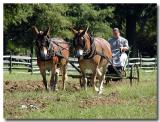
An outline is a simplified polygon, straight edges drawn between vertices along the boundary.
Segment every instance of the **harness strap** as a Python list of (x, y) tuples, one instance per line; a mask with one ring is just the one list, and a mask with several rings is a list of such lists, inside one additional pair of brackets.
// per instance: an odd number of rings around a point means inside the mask
[[(51, 60), (52, 57), (58, 56), (62, 55), (62, 52), (60, 52), (64, 49), (68, 51), (70, 51), (68, 49), (63, 47), (56, 42), (51, 40), (51, 38), (47, 41), (49, 42), (49, 46), (48, 50), (50, 50), (50, 56), (51, 58), (47, 60)], [(51, 49), (52, 47), (51, 43), (55, 43), (53, 44), (57, 45), (58, 49), (59, 50), (55, 52), (55, 51)], [(68, 44), (68, 42), (59, 42), (62, 43)], [(61, 48), (63, 49), (60, 49)]]
[(67, 60), (80, 74), (81, 72), (73, 63), (69, 61), (69, 59), (64, 57), (64, 56), (59, 53), (55, 52), (56, 55)]
[[(55, 41), (51, 41), (51, 39), (49, 39), (49, 46), (48, 50), (50, 50), (51, 46), (51, 42), (52, 42), (59, 47), (61, 47), (61, 48), (66, 50), (69, 51), (69, 49), (63, 47), (56, 42)], [(66, 44), (68, 44), (68, 42), (64, 42)], [(63, 43), (63, 42), (59, 42), (62, 43)]]
[(95, 50), (96, 46), (95, 48), (94, 38), (90, 36), (91, 40), (90, 38), (90, 44), (92, 41), (91, 48), (86, 51), (85, 51), (83, 55), (84, 55), (84, 59), (89, 59), (93, 57), (95, 55), (96, 49)]
[(107, 60), (112, 66), (113, 68), (120, 77), (121, 75), (120, 73), (115, 66), (113, 66), (113, 64), (111, 60), (106, 56), (100, 52), (97, 52), (96, 50), (96, 54), (101, 56)]

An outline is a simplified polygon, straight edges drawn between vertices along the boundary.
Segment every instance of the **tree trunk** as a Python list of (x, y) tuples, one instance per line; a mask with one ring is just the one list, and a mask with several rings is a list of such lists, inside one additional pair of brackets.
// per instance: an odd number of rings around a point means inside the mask
[(126, 38), (128, 39), (129, 45), (131, 48), (132, 46), (131, 51), (132, 51), (131, 55), (132, 57), (136, 57), (137, 55), (136, 40), (136, 18), (133, 13), (132, 15), (129, 11), (126, 16)]
[(3, 54), (4, 56), (7, 52), (7, 43), (8, 39), (5, 37), (7, 37), (4, 31), (3, 37), (4, 35), (3, 40)]

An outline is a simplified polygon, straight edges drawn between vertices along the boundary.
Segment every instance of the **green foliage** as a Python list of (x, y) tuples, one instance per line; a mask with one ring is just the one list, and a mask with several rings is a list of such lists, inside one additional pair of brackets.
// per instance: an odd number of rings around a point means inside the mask
[(16, 46), (13, 42), (14, 41), (10, 40), (9, 41), (7, 45), (8, 48), (7, 49), (8, 52), (12, 52), (14, 54), (18, 54), (19, 52), (18, 48)]
[(72, 27), (74, 27), (78, 29), (83, 28), (89, 27), (92, 32), (97, 36), (99, 36), (103, 37), (107, 39), (111, 34), (111, 29), (110, 25), (106, 19), (107, 17), (111, 17), (112, 15), (113, 7), (105, 7), (107, 8), (101, 10), (99, 7), (99, 10), (96, 4), (4, 4), (4, 30), (6, 34), (5, 37), (6, 41), (13, 39), (16, 44), (27, 47), (30, 47), (30, 43), (31, 45), (32, 43), (33, 38), (34, 40), (33, 33), (31, 33), (31, 27), (32, 25), (36, 25), (39, 29), (40, 30), (45, 30), (49, 25), (51, 28), (51, 36), (58, 36), (68, 40), (72, 40), (73, 36), (72, 32), (67, 28)]
[[(143, 54), (141, 55), (148, 55), (152, 57), (157, 55), (156, 52), (157, 51), (155, 46), (157, 41), (157, 18), (157, 5), (155, 4), (117, 4), (114, 13), (114, 17), (116, 21), (111, 24), (114, 26), (116, 26), (120, 28), (123, 36), (124, 35), (128, 40), (130, 45), (131, 46), (135, 47), (132, 49), (133, 53), (138, 50)], [(133, 22), (133, 20), (135, 24), (136, 23), (134, 26)]]
[[(151, 40), (155, 39), (156, 43), (156, 29), (157, 25), (155, 24), (157, 20), (156, 13), (157, 7), (156, 9), (156, 4), (143, 4), (139, 5), (133, 4), (132, 5), (128, 4), (4, 4), (4, 42), (5, 40), (4, 47), (4, 52), (7, 53), (7, 43), (9, 43), (9, 40), (13, 40), (14, 44), (27, 49), (33, 49), (34, 45), (33, 41), (35, 37), (30, 27), (34, 25), (40, 30), (45, 30), (49, 25), (51, 28), (51, 37), (62, 37), (68, 41), (72, 41), (74, 35), (72, 33), (69, 29), (70, 26), (76, 29), (84, 29), (89, 27), (89, 31), (93, 33), (95, 36), (99, 36), (107, 39), (112, 36), (112, 27), (119, 27), (121, 31), (122, 36), (127, 37), (126, 32), (126, 20), (127, 15), (133, 14), (136, 19), (136, 32), (138, 36), (134, 36), (135, 40), (139, 40), (139, 36), (145, 33), (146, 36), (143, 41), (145, 43), (146, 38), (151, 38)], [(131, 39), (129, 41), (131, 45), (133, 43)], [(144, 50), (139, 49), (143, 52)], [(143, 48), (138, 46), (137, 46), (139, 48)]]
[(4, 29), (7, 30), (8, 28), (8, 26), (13, 25), (17, 25), (15, 26), (22, 24), (22, 22), (28, 22), (27, 18), (33, 15), (33, 10), (32, 5), (26, 4), (4, 4), (5, 9), (4, 10)]

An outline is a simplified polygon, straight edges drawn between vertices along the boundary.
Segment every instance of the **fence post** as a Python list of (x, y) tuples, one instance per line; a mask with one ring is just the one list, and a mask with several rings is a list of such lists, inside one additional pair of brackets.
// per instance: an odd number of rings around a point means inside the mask
[(156, 71), (157, 67), (157, 57), (155, 55), (155, 68), (154, 68)]
[(138, 59), (140, 56), (139, 50), (138, 49)]
[(30, 64), (31, 72), (31, 76), (33, 73), (33, 64), (32, 60), (33, 58), (31, 53), (30, 56), (30, 60), (31, 66)]
[(10, 59), (9, 68), (9, 72), (12, 73), (12, 54), (10, 50), (10, 56), (9, 61)]
[(142, 66), (142, 55), (140, 55), (140, 69)]

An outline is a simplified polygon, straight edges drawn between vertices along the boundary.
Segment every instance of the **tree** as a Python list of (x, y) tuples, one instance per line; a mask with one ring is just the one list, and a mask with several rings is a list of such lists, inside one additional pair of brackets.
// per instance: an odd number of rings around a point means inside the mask
[[(34, 47), (34, 42), (35, 38), (32, 32), (31, 28), (34, 24), (40, 30), (46, 30), (50, 25), (51, 29), (51, 37), (61, 37), (68, 41), (72, 42), (73, 36), (72, 32), (67, 28), (72, 27), (78, 30), (79, 29), (84, 29), (89, 27), (89, 31), (93, 33), (95, 37), (96, 36), (102, 37), (108, 40), (112, 35), (112, 28), (117, 27), (121, 30), (121, 34), (128, 39), (130, 46), (132, 46), (132, 55), (136, 57), (137, 50), (143, 52), (149, 49), (149, 45), (146, 49), (143, 49), (137, 40), (142, 40), (143, 44), (151, 44), (145, 41), (153, 40), (155, 41), (150, 41), (155, 43), (156, 39), (156, 29), (157, 25), (155, 24), (157, 20), (156, 12), (157, 8), (156, 9), (156, 4), (4, 4), (4, 53), (6, 53), (14, 47), (19, 48), (23, 48), (30, 49), (32, 54)], [(153, 55), (154, 51), (150, 51), (149, 54)], [(153, 50), (153, 43), (150, 49)]]
[[(117, 25), (122, 29), (123, 27), (123, 33), (126, 28), (126, 38), (127, 38), (129, 42), (132, 47), (132, 56), (135, 57), (137, 56), (137, 51), (142, 49), (138, 49), (138, 43), (135, 41), (138, 40), (137, 28), (142, 28), (139, 30), (144, 30), (144, 26), (148, 23), (146, 23), (152, 15), (152, 17), (155, 17), (156, 15), (157, 14), (153, 12), (156, 11), (156, 4), (123, 4), (119, 5), (118, 3), (114, 12), (115, 14), (115, 19), (120, 21), (114, 24)], [(154, 31), (157, 29), (153, 28), (152, 28), (153, 29), (152, 31)], [(141, 26), (139, 26), (139, 23), (141, 23)], [(150, 17), (148, 16), (149, 14), (150, 16)], [(150, 12), (148, 11), (151, 10)], [(150, 31), (151, 33), (151, 29)]]
[[(33, 15), (32, 6), (33, 5), (25, 4), (4, 4), (4, 53), (7, 53), (7, 49), (8, 41), (11, 40), (14, 42), (12, 44), (19, 44), (17, 45), (24, 43), (22, 42), (20, 43), (21, 38), (23, 40), (25, 39), (23, 39), (26, 29), (24, 32), (24, 30), (26, 26), (26, 24), (23, 24), (27, 22), (27, 18)], [(17, 39), (18, 36), (18, 41)], [(11, 45), (11, 43), (9, 44)]]
[[(51, 35), (52, 37), (56, 37), (56, 36), (64, 38), (66, 40), (70, 41), (74, 38), (72, 32), (67, 28), (71, 27), (75, 27), (76, 29), (85, 28), (89, 27), (91, 32), (93, 32), (95, 36), (98, 36), (103, 37), (107, 39), (111, 35), (111, 31), (110, 24), (106, 19), (108, 15), (112, 16), (113, 7), (106, 6), (105, 8), (101, 8), (95, 4), (6, 4), (5, 3), (4, 8), (5, 13), (4, 18), (5, 24), (4, 22), (5, 27), (4, 32), (5, 42), (5, 46), (8, 40), (12, 40), (14, 42), (11, 44), (16, 44), (21, 47), (31, 48), (31, 52), (33, 52), (33, 46), (31, 45), (34, 45), (33, 40), (34, 39), (33, 35), (31, 31), (31, 26), (33, 25), (37, 26), (40, 30), (45, 30), (49, 25), (51, 28)], [(4, 50), (6, 53), (6, 48)], [(10, 18), (15, 18), (13, 19)]]

